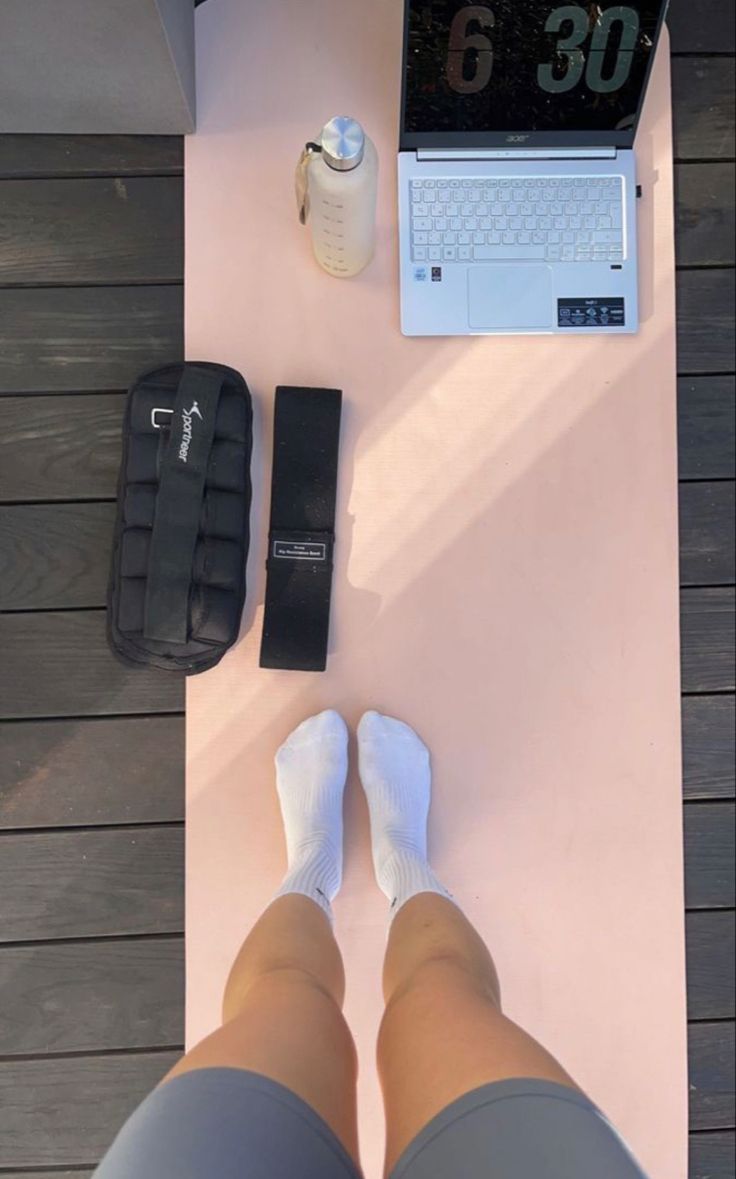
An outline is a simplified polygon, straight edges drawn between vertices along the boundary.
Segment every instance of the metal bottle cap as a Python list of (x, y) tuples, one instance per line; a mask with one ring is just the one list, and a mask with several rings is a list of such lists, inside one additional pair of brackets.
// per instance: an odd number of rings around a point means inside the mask
[(323, 128), (320, 139), (323, 160), (332, 168), (341, 171), (349, 171), (358, 166), (363, 159), (365, 146), (365, 136), (362, 126), (355, 120), (346, 116), (339, 116), (330, 120)]

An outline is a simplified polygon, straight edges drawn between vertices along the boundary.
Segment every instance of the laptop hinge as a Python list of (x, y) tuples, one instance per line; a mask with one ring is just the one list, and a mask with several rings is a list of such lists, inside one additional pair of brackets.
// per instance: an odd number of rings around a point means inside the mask
[(462, 161), (527, 160), (570, 159), (577, 160), (600, 159), (615, 159), (618, 151), (614, 146), (600, 148), (579, 149), (559, 148), (533, 149), (418, 149), (416, 155), (417, 161)]

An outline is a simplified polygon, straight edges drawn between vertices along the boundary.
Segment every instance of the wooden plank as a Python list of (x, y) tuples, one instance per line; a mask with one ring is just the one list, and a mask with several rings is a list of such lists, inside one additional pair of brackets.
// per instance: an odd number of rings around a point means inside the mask
[(718, 264), (733, 264), (736, 259), (734, 222), (735, 218), (734, 197), (733, 165), (729, 163), (711, 163), (707, 164), (680, 164), (675, 167), (676, 256), (678, 265), (703, 266)]
[(733, 908), (736, 903), (736, 894), (734, 865), (735, 855), (735, 806), (729, 802), (687, 803), (684, 816), (685, 862), (685, 881), (686, 903), (689, 909)]
[(688, 1014), (690, 1019), (709, 1020), (732, 1018), (736, 1015), (734, 997), (736, 982), (734, 966), (736, 951), (736, 916), (733, 910), (719, 911), (691, 912), (686, 915), (687, 948)]
[(180, 673), (124, 666), (112, 654), (107, 646), (104, 611), (78, 611), (66, 613), (25, 613), (0, 615), (0, 649), (3, 653), (3, 673), (0, 677), (0, 718), (94, 716), (183, 711), (184, 678)]
[(701, 1130), (730, 1128), (734, 1127), (734, 1023), (692, 1023), (689, 1028), (690, 1084), (690, 1123), (692, 1129)]
[(697, 0), (697, 4), (689, 0), (671, 0), (667, 17), (671, 41), (671, 51), (675, 53), (713, 53), (734, 52), (734, 8), (720, 0)]
[(115, 178), (111, 179), (9, 180), (3, 183), (0, 204), (0, 285), (66, 285), (180, 282), (183, 278), (183, 183), (180, 177)]
[(184, 948), (183, 937), (97, 942), (0, 947), (0, 1050), (3, 1056), (71, 1053), (159, 1047), (180, 1047), (183, 1042), (184, 974)]
[(71, 176), (115, 176), (180, 175), (183, 170), (183, 138), (178, 136), (83, 135), (22, 135), (0, 134), (0, 178), (33, 178)]
[(734, 1157), (736, 1153), (736, 1132), (729, 1130), (690, 1134), (690, 1158), (689, 1175), (690, 1179), (734, 1179)]
[(733, 481), (695, 482), (681, 484), (679, 491), (680, 555), (680, 582), (682, 586), (715, 585), (733, 585), (736, 578), (736, 508), (735, 485)]
[(0, 829), (84, 826), (181, 821), (184, 817), (184, 720), (183, 716), (7, 722), (0, 724)]
[(682, 688), (686, 692), (734, 691), (734, 662), (736, 651), (734, 639), (734, 590), (724, 588), (701, 589), (687, 588), (682, 590), (680, 598)]
[(19, 505), (0, 508), (0, 535), (2, 542), (0, 561), (0, 610), (60, 609), (104, 606), (116, 507), (111, 503)]
[(0, 397), (0, 502), (20, 502), (111, 498), (115, 496), (121, 452), (121, 428), (125, 398), (122, 394), (36, 396), (31, 404), (27, 397)]
[(51, 1172), (47, 1170), (41, 1171), (30, 1171), (25, 1169), (21, 1172), (15, 1171), (2, 1171), (2, 1179), (90, 1179), (90, 1175), (94, 1168), (91, 1165), (85, 1168), (75, 1168), (72, 1170), (65, 1168), (62, 1170), (55, 1169)]
[(733, 62), (724, 57), (675, 57), (672, 62), (673, 122), (675, 159), (679, 161), (726, 159), (734, 159), (734, 81)]
[(733, 376), (681, 377), (678, 381), (678, 450), (680, 479), (701, 479), (734, 478), (736, 446), (736, 382)]
[(9, 1061), (0, 1063), (0, 1167), (52, 1167), (94, 1165), (102, 1156), (129, 1115), (179, 1059), (179, 1053), (166, 1051), (159, 1053), (140, 1053), (92, 1057), (60, 1058), (36, 1061)]
[(180, 933), (183, 928), (183, 830), (181, 826), (163, 826), (0, 835), (0, 894), (3, 899), (0, 914), (0, 942), (140, 934)]
[(677, 275), (677, 330), (678, 372), (682, 375), (702, 373), (731, 373), (734, 366), (734, 276), (732, 269), (680, 271)]
[(685, 697), (682, 702), (683, 742), (683, 772), (684, 794), (687, 799), (704, 799), (733, 798), (736, 791), (736, 702), (733, 696), (706, 696)]
[(0, 393), (124, 390), (141, 371), (183, 357), (183, 307), (181, 286), (164, 286), (61, 289), (0, 290)]

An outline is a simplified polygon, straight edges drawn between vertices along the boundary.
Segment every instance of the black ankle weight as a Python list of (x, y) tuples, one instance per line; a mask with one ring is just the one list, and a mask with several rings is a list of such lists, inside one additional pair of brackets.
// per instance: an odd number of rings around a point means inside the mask
[(195, 673), (214, 667), (237, 638), (245, 596), (245, 568), (248, 549), (251, 488), (252, 409), (250, 395), (241, 374), (230, 368), (206, 362), (169, 365), (142, 375), (128, 394), (123, 431), (123, 448), (108, 600), (108, 639), (113, 650), (124, 662)]

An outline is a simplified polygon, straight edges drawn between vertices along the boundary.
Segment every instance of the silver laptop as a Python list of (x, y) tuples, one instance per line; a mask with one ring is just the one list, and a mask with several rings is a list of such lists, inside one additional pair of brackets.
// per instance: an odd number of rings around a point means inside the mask
[(571, 333), (632, 333), (638, 329), (635, 134), (667, 0), (632, 0), (626, 5), (603, 0), (558, 4), (543, 0), (490, 0), (480, 5), (456, 0), (406, 0), (399, 169), (399, 204), (402, 332), (407, 335)]

